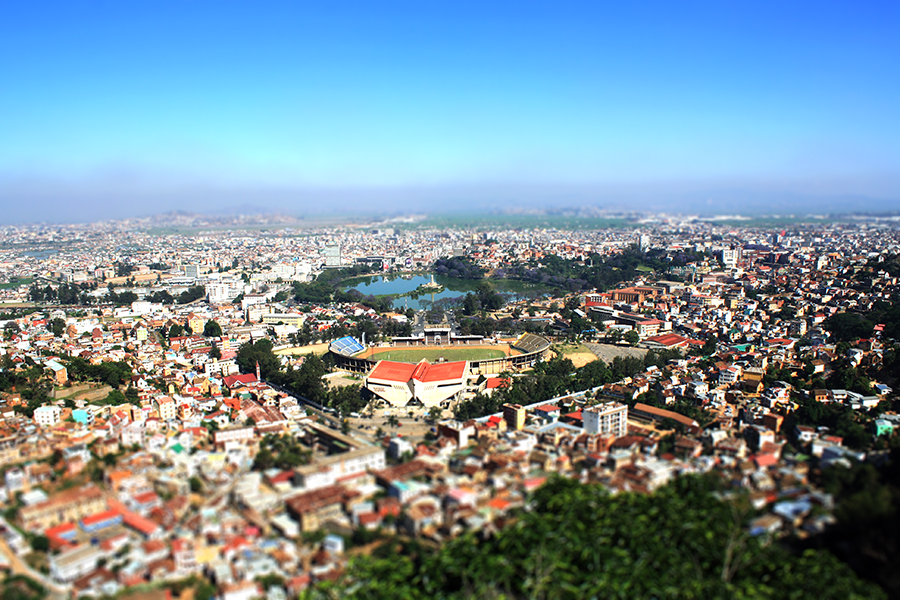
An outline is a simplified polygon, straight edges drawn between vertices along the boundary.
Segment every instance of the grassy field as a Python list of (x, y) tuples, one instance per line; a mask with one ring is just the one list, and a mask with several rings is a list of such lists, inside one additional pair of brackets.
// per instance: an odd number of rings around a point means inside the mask
[(398, 348), (388, 349), (371, 357), (377, 360), (386, 360), (415, 363), (424, 358), (431, 362), (436, 362), (441, 358), (447, 361), (474, 360), (480, 360), (500, 358), (507, 354), (502, 350), (490, 348), (477, 348), (458, 347), (454, 348), (410, 348), (406, 349)]
[(25, 286), (30, 285), (34, 279), (31, 278), (21, 278), (17, 280), (4, 283), (0, 283), (0, 289), (14, 289), (24, 285)]

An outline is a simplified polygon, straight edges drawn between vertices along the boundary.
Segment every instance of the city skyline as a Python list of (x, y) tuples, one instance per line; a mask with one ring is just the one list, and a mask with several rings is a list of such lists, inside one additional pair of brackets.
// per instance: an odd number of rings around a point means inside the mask
[(896, 64), (898, 8), (885, 2), (861, 7), (832, 3), (705, 5), (656, 3), (639, 7), (577, 3), (551, 7), (531, 3), (427, 5), (394, 2), (374, 8), (356, 2), (324, 8), (273, 2), (251, 8), (233, 4), (145, 4), (72, 6), (60, 3), (0, 7), (0, 62), (7, 84), (0, 100), (0, 196), (6, 208), (0, 222), (79, 221), (145, 215), (168, 210), (227, 211), (247, 206), (304, 214), (348, 210), (375, 214), (430, 207), (434, 210), (563, 206), (757, 213), (895, 211), (900, 197), (900, 87)]

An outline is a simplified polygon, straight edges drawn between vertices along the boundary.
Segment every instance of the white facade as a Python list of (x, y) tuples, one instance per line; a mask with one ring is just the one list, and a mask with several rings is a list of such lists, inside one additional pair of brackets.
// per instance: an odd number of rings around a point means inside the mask
[(61, 416), (61, 410), (58, 406), (52, 405), (44, 405), (34, 410), (34, 419), (37, 424), (44, 427), (55, 425), (60, 422)]
[(301, 477), (304, 489), (313, 490), (332, 485), (343, 479), (347, 479), (371, 471), (386, 469), (386, 460), (384, 448), (376, 446), (365, 446), (346, 452), (333, 455), (296, 469), (296, 473)]
[(83, 545), (50, 557), (50, 575), (59, 582), (71, 582), (95, 570), (99, 559), (103, 556), (103, 552), (97, 548)]
[(246, 291), (245, 285), (243, 281), (238, 279), (223, 278), (218, 280), (212, 280), (206, 284), (205, 289), (208, 302), (212, 304), (229, 302)]
[(584, 430), (588, 433), (610, 435), (621, 437), (627, 434), (627, 422), (628, 408), (626, 404), (615, 402), (608, 402), (585, 409), (582, 413)]

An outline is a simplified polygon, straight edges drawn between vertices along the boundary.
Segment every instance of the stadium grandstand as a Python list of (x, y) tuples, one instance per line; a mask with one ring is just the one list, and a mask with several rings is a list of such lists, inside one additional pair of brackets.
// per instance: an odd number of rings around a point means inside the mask
[(520, 337), (515, 343), (511, 344), (511, 347), (526, 354), (530, 354), (536, 352), (543, 352), (550, 348), (550, 342), (546, 339), (540, 336), (528, 333)]
[(351, 357), (365, 350), (365, 347), (357, 340), (351, 336), (347, 336), (338, 339), (332, 342), (329, 347), (330, 351), (344, 356)]
[[(516, 371), (531, 368), (538, 362), (544, 359), (549, 351), (551, 344), (547, 339), (535, 334), (525, 334), (509, 346), (520, 353), (496, 358), (468, 360), (468, 372), (473, 375), (485, 375), (496, 374), (506, 371)], [(380, 361), (376, 358), (366, 358), (361, 354), (366, 348), (354, 338), (348, 336), (334, 341), (329, 347), (333, 359), (338, 368), (362, 374), (369, 374)], [(395, 337), (393, 347), (408, 347), (407, 338), (402, 338), (400, 344)], [(462, 341), (452, 345), (469, 345), (469, 341)], [(464, 335), (456, 340), (463, 340)]]

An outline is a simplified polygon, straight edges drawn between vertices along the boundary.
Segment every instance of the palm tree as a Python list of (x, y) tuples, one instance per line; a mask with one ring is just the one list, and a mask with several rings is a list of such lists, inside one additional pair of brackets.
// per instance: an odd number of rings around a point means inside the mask
[(393, 428), (397, 428), (399, 424), (399, 419), (394, 415), (390, 415), (387, 420), (388, 425)]

